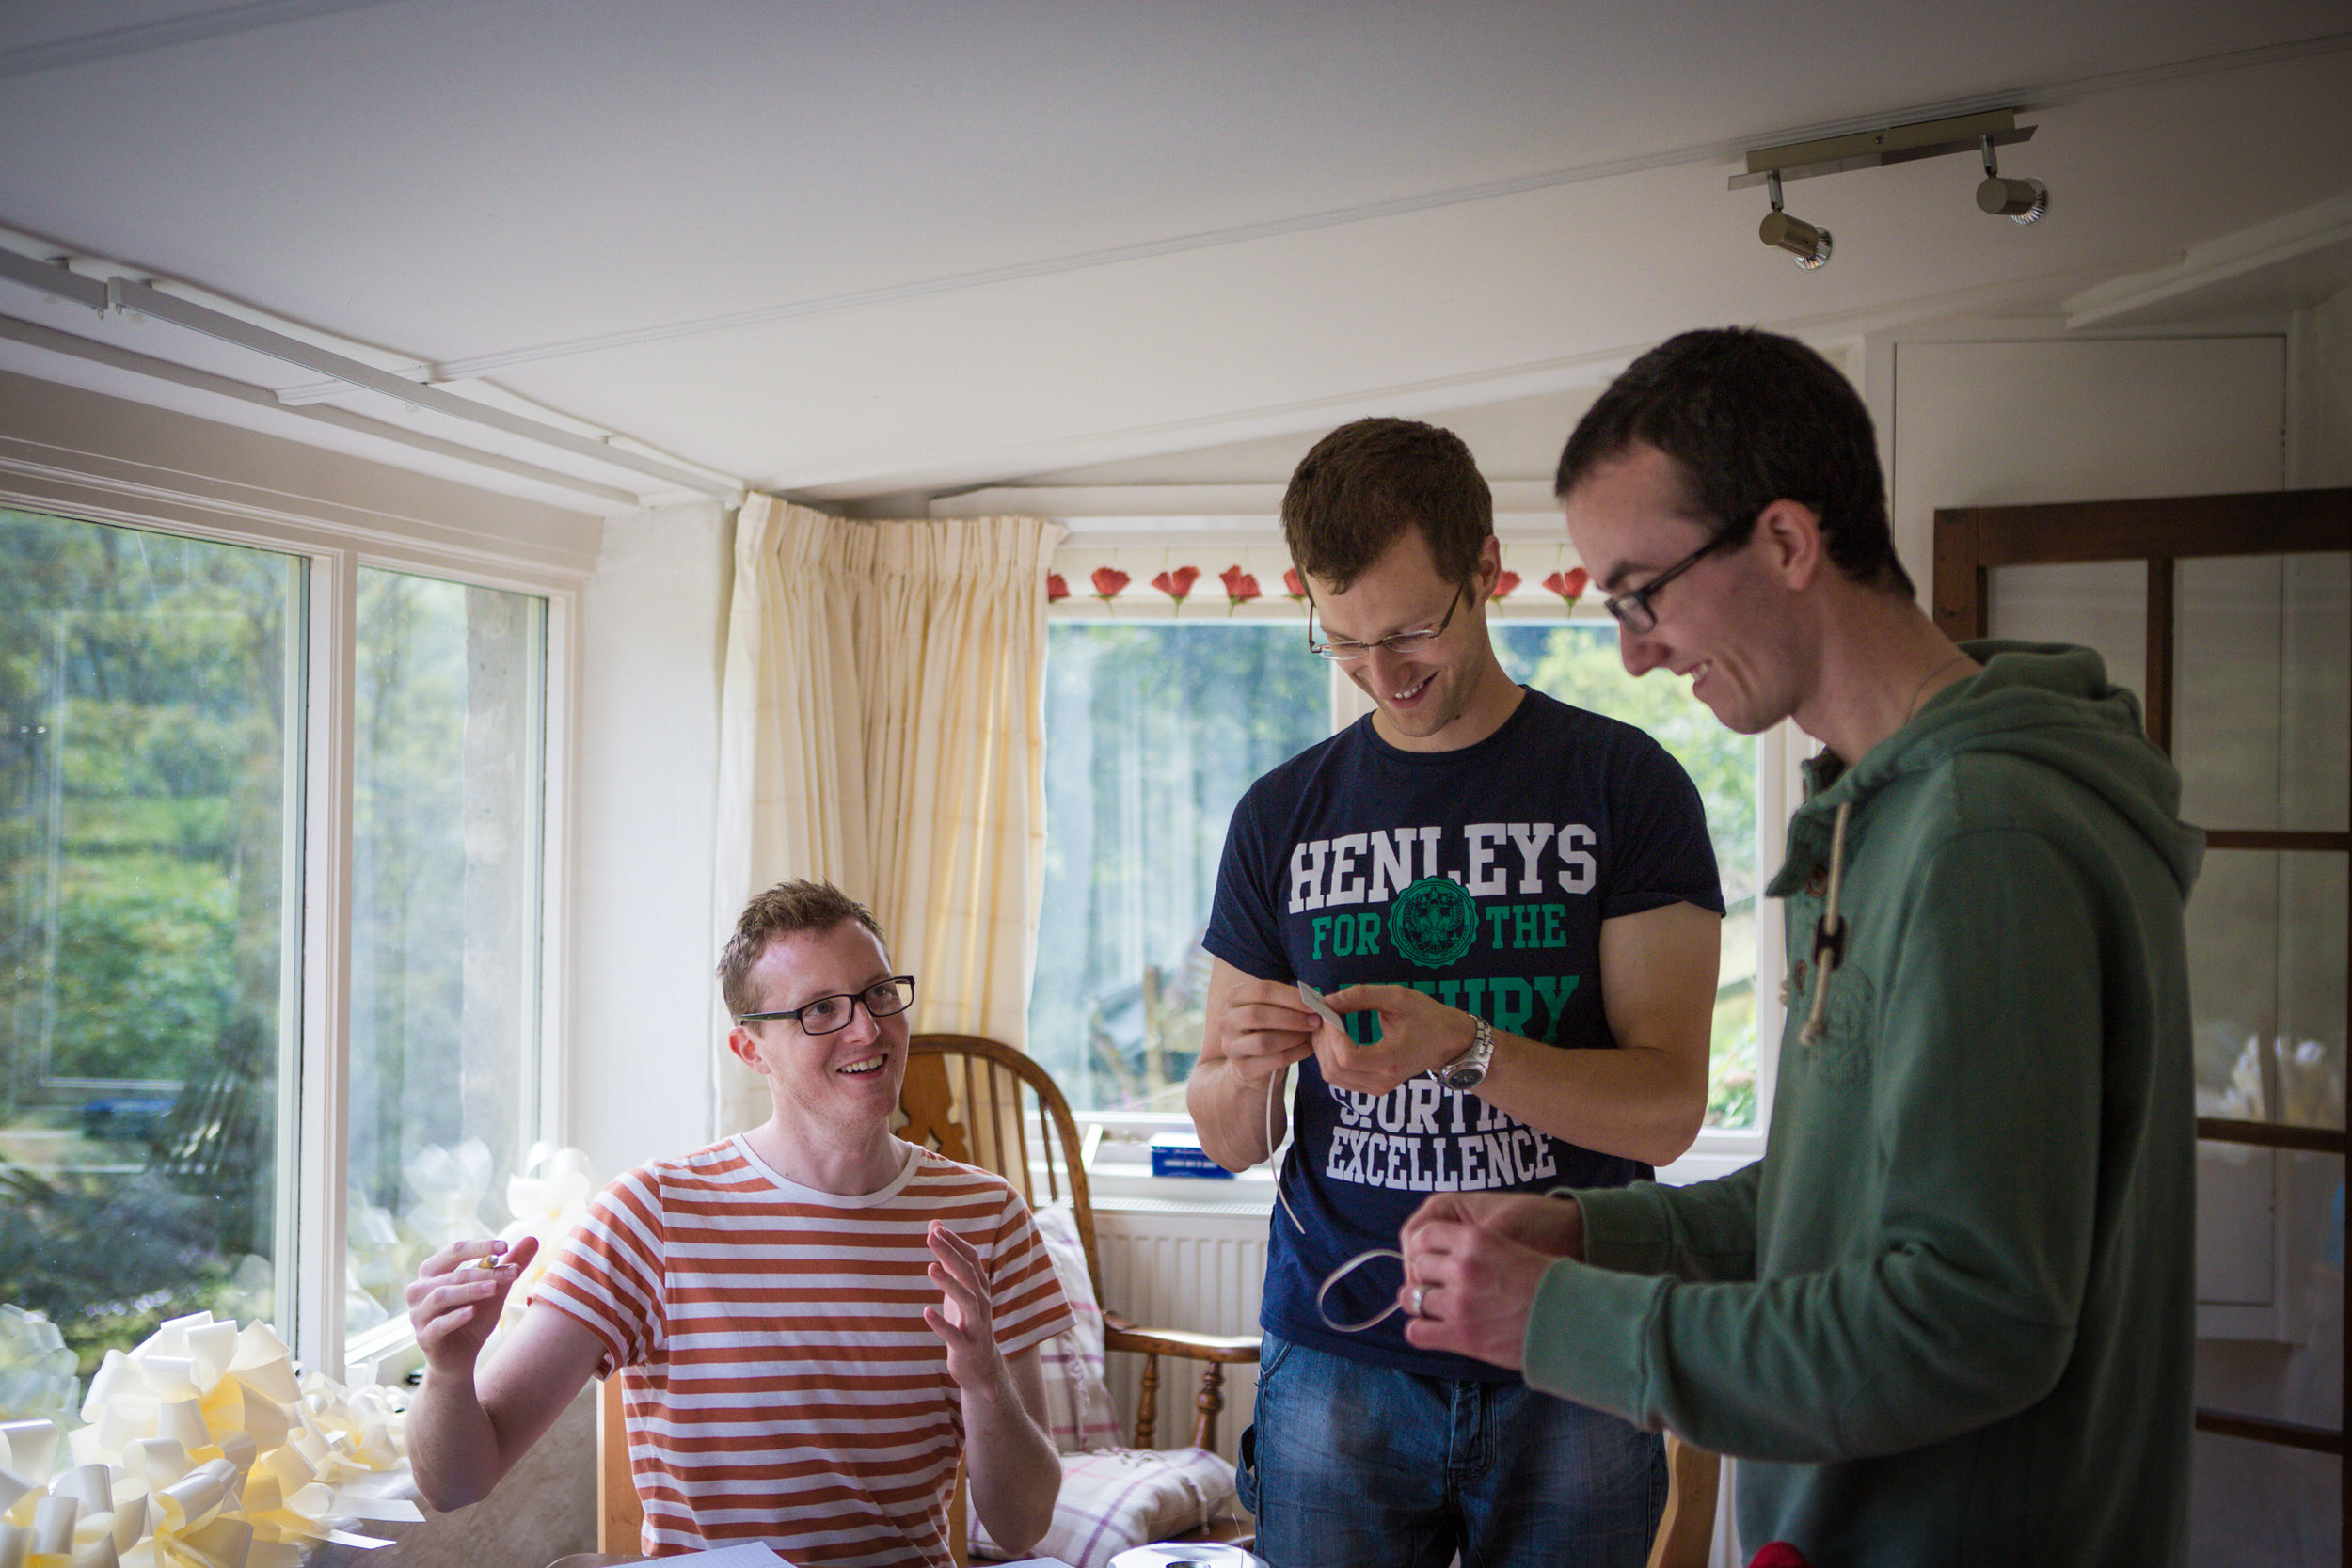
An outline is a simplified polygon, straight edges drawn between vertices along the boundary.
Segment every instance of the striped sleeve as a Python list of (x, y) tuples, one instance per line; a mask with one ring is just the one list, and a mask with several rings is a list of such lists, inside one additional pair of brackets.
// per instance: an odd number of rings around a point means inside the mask
[(993, 1320), (1000, 1351), (1007, 1355), (1025, 1350), (1073, 1327), (1075, 1323), (1032, 1213), (1016, 1190), (1004, 1187), (1004, 1210), (989, 1250)]
[(578, 1227), (563, 1243), (532, 1297), (584, 1323), (604, 1343), (606, 1354), (596, 1373), (604, 1378), (621, 1367), (644, 1365), (664, 1339), (664, 1279), (667, 1239), (659, 1170), (647, 1165), (620, 1176), (594, 1199)]

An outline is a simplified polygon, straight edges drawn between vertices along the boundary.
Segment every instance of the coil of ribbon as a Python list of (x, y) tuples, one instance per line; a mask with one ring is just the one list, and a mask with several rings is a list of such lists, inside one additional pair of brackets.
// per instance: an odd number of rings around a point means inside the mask
[(556, 1246), (579, 1222), (598, 1188), (592, 1165), (582, 1149), (534, 1142), (517, 1172), (507, 1181), (506, 1203), (513, 1219), (499, 1234), (510, 1246), (527, 1235), (538, 1240), (539, 1251), (507, 1294), (498, 1333), (510, 1333), (524, 1312), (537, 1283), (552, 1261)]
[(238, 1324), (203, 1312), (167, 1322), (135, 1351), (108, 1351), (82, 1408), (83, 1424), (67, 1437), (50, 1418), (0, 1424), (0, 1566), (30, 1568), (298, 1568), (305, 1549), (322, 1543), (377, 1547), (389, 1543), (347, 1528), (358, 1520), (418, 1521), (395, 1402), (383, 1388), (348, 1389), (320, 1375), (297, 1379), (287, 1349), (266, 1323)]

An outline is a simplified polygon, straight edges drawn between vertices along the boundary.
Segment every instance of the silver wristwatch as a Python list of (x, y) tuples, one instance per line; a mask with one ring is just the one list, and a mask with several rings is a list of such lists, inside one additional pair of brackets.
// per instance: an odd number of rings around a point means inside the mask
[(1492, 1025), (1487, 1020), (1474, 1017), (1474, 1037), (1470, 1045), (1460, 1056), (1437, 1068), (1435, 1075), (1445, 1087), (1458, 1091), (1472, 1090), (1481, 1084), (1488, 1072), (1494, 1048)]

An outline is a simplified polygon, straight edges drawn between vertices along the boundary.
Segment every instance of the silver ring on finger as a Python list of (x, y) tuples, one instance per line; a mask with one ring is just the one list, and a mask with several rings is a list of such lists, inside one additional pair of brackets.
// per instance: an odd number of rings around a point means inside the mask
[(1424, 1316), (1425, 1298), (1432, 1288), (1430, 1283), (1420, 1283), (1415, 1285), (1409, 1300), (1408, 1314), (1415, 1317)]

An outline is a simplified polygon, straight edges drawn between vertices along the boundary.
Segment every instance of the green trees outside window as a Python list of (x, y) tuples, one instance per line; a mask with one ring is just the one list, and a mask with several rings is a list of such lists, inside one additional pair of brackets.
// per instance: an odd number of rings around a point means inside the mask
[[(1208, 960), (1200, 948), (1225, 832), (1234, 802), (1256, 777), (1329, 734), (1330, 671), (1304, 651), (1301, 627), (1291, 623), (1053, 622), (1046, 666), (1046, 874), (1039, 953), (1029, 1011), (1030, 1050), (1047, 1063), (1079, 1109), (1182, 1111), (1182, 1085), (1199, 1048)], [(1708, 1122), (1730, 1130), (1755, 1126), (1756, 1094), (1755, 933), (1757, 863), (1756, 741), (1725, 731), (1680, 682), (1633, 679), (1622, 668), (1613, 626), (1494, 621), (1498, 651), (1512, 677), (1570, 704), (1631, 722), (1650, 733), (1692, 774), (1706, 809), (1730, 910), (1715, 1018)]]
[[(108, 1347), (129, 1347), (164, 1319), (202, 1308), (245, 1319), (279, 1317), (294, 1273), (294, 1169), (334, 1142), (298, 1120), (302, 1062), (327, 1054), (343, 1066), (346, 1257), (302, 1259), (299, 1278), (342, 1298), (344, 1327), (358, 1332), (400, 1310), (400, 1286), (422, 1251), (503, 1223), (502, 1186), (532, 1137), (537, 1105), (547, 601), (373, 566), (356, 570), (348, 671), (306, 668), (306, 650), (340, 642), (311, 594), (305, 556), (55, 517), (0, 511), (0, 1302), (46, 1314), (89, 1372)], [(304, 848), (340, 854), (339, 821), (303, 821), (330, 738), (303, 734), (307, 685), (349, 674), (349, 691), (348, 1035), (304, 1041)]]
[(278, 1092), (287, 1059), (295, 828), (292, 803), (300, 757), (302, 562), (286, 554), (0, 511), (0, 1301), (47, 1313), (88, 1370), (106, 1346), (133, 1344), (164, 1318), (206, 1307), (234, 1312), (268, 1295), (277, 1246)]

